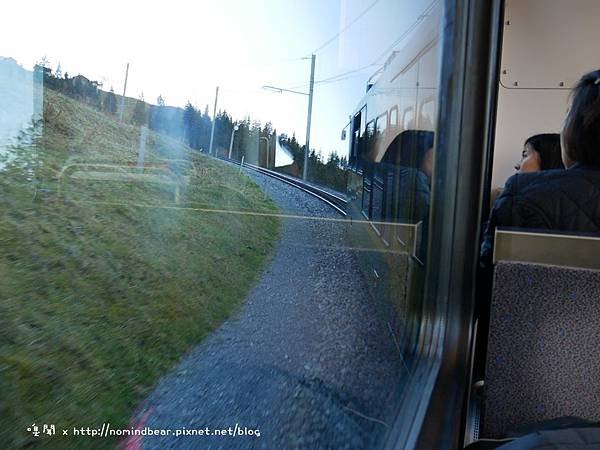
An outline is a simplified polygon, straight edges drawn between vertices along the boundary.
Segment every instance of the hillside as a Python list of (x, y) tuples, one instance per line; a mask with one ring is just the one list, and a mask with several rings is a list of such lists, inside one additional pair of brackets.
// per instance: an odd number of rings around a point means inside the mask
[[(239, 306), (267, 261), (278, 235), (278, 220), (272, 215), (255, 216), (246, 212), (277, 213), (275, 205), (250, 180), (234, 168), (204, 156), (171, 139), (148, 131), (143, 172), (136, 168), (141, 128), (122, 124), (112, 118), (47, 88), (44, 92), (44, 119), (0, 151), (0, 287), (0, 426), (0, 448), (109, 448), (116, 442), (94, 438), (63, 438), (58, 430), (80, 426), (101, 427), (107, 421), (114, 428), (125, 428), (134, 408), (162, 374)], [(57, 436), (35, 438), (25, 430), (33, 424), (56, 424)]]

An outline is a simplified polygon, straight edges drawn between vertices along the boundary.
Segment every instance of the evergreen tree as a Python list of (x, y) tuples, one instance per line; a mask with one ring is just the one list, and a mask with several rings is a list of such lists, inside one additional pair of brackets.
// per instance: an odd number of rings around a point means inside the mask
[(273, 133), (273, 127), (271, 122), (269, 121), (267, 122), (266, 122), (261, 132), (261, 135), (265, 136), (270, 138), (270, 137)]
[(199, 117), (198, 132), (198, 148), (207, 150), (209, 147), (210, 136), (212, 121), (208, 113), (208, 106), (207, 106), (204, 113)]
[(147, 123), (147, 116), (146, 105), (143, 99), (143, 92), (139, 98), (136, 102), (133, 113), (132, 118), (132, 122), (137, 125), (143, 125)]
[(194, 131), (196, 120), (196, 111), (192, 104), (188, 101), (185, 107), (183, 117), (183, 124), (184, 140), (188, 145), (192, 146), (194, 139), (195, 135)]
[(46, 55), (43, 55), (41, 59), (35, 64), (43, 68), (48, 68), (50, 64), (50, 62)]
[(166, 134), (169, 134), (168, 131), (169, 128), (167, 123), (169, 119), (166, 117), (165, 98), (161, 94), (157, 98), (157, 107), (151, 107), (149, 113), (149, 127), (153, 130)]
[(232, 132), (233, 128), (233, 121), (230, 115), (225, 111), (219, 111), (216, 118), (215, 129), (214, 144), (214, 148), (219, 149), (223, 149), (228, 150), (230, 142)]

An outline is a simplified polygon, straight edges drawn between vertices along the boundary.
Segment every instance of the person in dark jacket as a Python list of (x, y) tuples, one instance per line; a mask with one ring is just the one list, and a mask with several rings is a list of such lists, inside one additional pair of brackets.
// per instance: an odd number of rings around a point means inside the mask
[(481, 251), (481, 265), (485, 268), (491, 265), (495, 228), (500, 227), (510, 227), (567, 232), (600, 233), (600, 69), (584, 75), (573, 90), (571, 106), (565, 119), (561, 136), (563, 162), (567, 170), (558, 169), (536, 172), (518, 173), (509, 178), (502, 193), (495, 202), (484, 235)]
[[(560, 134), (556, 133), (544, 133), (531, 136), (524, 143), (521, 159), (515, 166), (515, 170), (519, 173), (536, 172), (543, 170), (564, 169), (561, 152)], [(497, 187), (492, 190), (490, 197), (490, 204), (493, 205), (496, 200), (504, 190), (504, 187)]]

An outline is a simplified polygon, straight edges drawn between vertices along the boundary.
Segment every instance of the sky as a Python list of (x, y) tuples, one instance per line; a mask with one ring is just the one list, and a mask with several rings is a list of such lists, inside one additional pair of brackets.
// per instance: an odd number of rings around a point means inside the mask
[(80, 73), (103, 84), (103, 88), (122, 93), (126, 64), (130, 62), (127, 95), (154, 103), (160, 93), (169, 105), (183, 106), (189, 101), (202, 111), (207, 104), (212, 115), (216, 85), (220, 87), (218, 107), (240, 120), (247, 116), (262, 122), (271, 121), (279, 133), (295, 134), (300, 143), (305, 141), (308, 96), (290, 93), (273, 93), (262, 88), (265, 84), (308, 93), (310, 55), (316, 51), (315, 85), (310, 145), (326, 155), (332, 151), (347, 154), (347, 142), (340, 139), (341, 132), (364, 94), (367, 80), (395, 49), (401, 48), (403, 43), (395, 42), (431, 2), (427, 0), (202, 0), (139, 1), (105, 0), (92, 3), (68, 0), (41, 1), (27, 0), (4, 0), (0, 26), (0, 56), (12, 57), (29, 70), (45, 55), (54, 70), (60, 62), (62, 71), (72, 76)]

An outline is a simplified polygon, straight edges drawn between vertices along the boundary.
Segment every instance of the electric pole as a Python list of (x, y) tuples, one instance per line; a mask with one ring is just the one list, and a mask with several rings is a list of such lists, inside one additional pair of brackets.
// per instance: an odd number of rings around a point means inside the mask
[(124, 121), (123, 120), (125, 105), (125, 99), (126, 91), (128, 76), (129, 67), (129, 63), (127, 63), (126, 70), (124, 85), (122, 98), (121, 101), (120, 122)]
[(312, 107), (313, 97), (314, 81), (315, 61), (316, 57), (314, 53), (311, 56), (311, 68), (310, 77), (309, 94), (307, 122), (306, 136), (306, 140), (304, 156), (303, 176), (303, 180), (306, 181), (307, 179), (307, 174), (309, 157), (310, 145), (310, 135), (311, 121)]
[[(210, 139), (209, 148), (209, 154), (213, 154), (213, 143), (215, 126), (216, 120), (216, 116), (218, 97), (219, 88), (217, 85), (216, 90), (214, 106), (212, 122)], [(216, 150), (215, 152), (215, 157), (216, 155)]]

